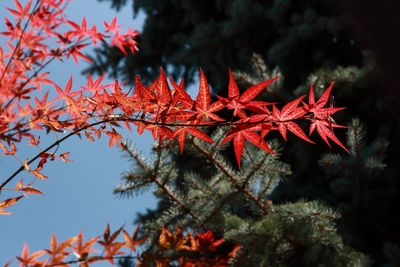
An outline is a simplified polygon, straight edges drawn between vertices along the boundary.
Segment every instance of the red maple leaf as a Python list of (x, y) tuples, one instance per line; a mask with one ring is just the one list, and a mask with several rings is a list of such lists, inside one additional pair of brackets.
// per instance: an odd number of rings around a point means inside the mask
[(38, 258), (42, 256), (46, 253), (44, 250), (40, 250), (35, 252), (31, 254), (29, 252), (29, 248), (27, 244), (25, 242), (21, 256), (17, 256), (18, 261), (20, 262), (20, 266), (42, 266), (44, 263), (44, 261), (37, 261), (37, 257)]
[(66, 240), (58, 244), (56, 235), (53, 232), (51, 239), (50, 245), (50, 249), (45, 249), (44, 251), (50, 256), (50, 260), (48, 263), (49, 265), (56, 264), (60, 266), (68, 266), (66, 265), (59, 265), (70, 253), (70, 252), (66, 250), (76, 241), (77, 237), (73, 237)]
[(121, 25), (118, 25), (117, 21), (117, 17), (114, 17), (111, 23), (106, 23), (108, 22), (104, 21), (104, 25), (106, 29), (106, 32), (111, 32), (118, 33), (120, 30)]
[(283, 107), (281, 111), (274, 105), (273, 106), (272, 116), (274, 121), (277, 125), (279, 131), (284, 139), (287, 140), (287, 129), (291, 132), (302, 139), (308, 142), (313, 143), (303, 131), (298, 124), (292, 121), (299, 118), (300, 118), (307, 113), (307, 109), (303, 107), (297, 107), (300, 103), (304, 96), (302, 96), (288, 103)]
[(109, 147), (113, 147), (115, 143), (121, 146), (121, 140), (122, 136), (113, 128), (112, 127), (112, 131), (108, 131), (104, 132), (109, 136), (110, 139), (109, 142)]
[(196, 232), (196, 236), (195, 240), (196, 244), (196, 250), (205, 252), (208, 251), (214, 251), (225, 241), (224, 238), (223, 238), (216, 240), (215, 239), (213, 232), (210, 230), (208, 230), (202, 234), (198, 232)]
[(245, 140), (253, 144), (269, 153), (275, 153), (263, 139), (262, 137), (254, 132), (261, 130), (261, 127), (256, 125), (255, 126), (241, 125), (237, 125), (234, 129), (230, 131), (220, 144), (223, 144), (231, 140), (233, 140), (234, 149), (237, 162), (239, 169), (241, 165), (241, 157), (245, 144)]
[(225, 121), (214, 113), (224, 108), (224, 105), (219, 101), (211, 103), (211, 98), (210, 89), (207, 80), (201, 68), (200, 73), (199, 90), (198, 94), (196, 98), (195, 105), (196, 116), (195, 117), (197, 121), (211, 120), (212, 121)]
[(17, 21), (19, 21), (29, 16), (30, 12), (29, 13), (32, 2), (32, 0), (28, 1), (25, 7), (23, 7), (19, 0), (14, 0), (17, 10), (9, 8), (6, 8), (8, 11), (16, 17), (17, 17)]
[(140, 227), (138, 225), (135, 230), (131, 237), (130, 235), (127, 231), (123, 230), (124, 240), (125, 238), (125, 246), (135, 252), (136, 251), (136, 247), (144, 242), (145, 242), (146, 238), (138, 239), (138, 235)]
[(76, 239), (75, 244), (72, 248), (74, 252), (75, 256), (77, 256), (78, 259), (83, 260), (87, 259), (90, 252), (95, 252), (97, 251), (91, 247), (96, 243), (99, 238), (98, 237), (92, 238), (90, 239), (86, 242), (83, 241), (83, 233), (81, 232), (75, 237)]
[(193, 109), (193, 106), (194, 102), (187, 92), (185, 91), (184, 87), (184, 83), (183, 79), (179, 84), (176, 84), (176, 82), (174, 80), (170, 79), (172, 85), (174, 89), (173, 93), (172, 91), (173, 99), (173, 106), (176, 106), (180, 104), (182, 105), (182, 109)]
[(345, 147), (335, 135), (332, 128), (345, 128), (345, 126), (342, 126), (335, 123), (331, 115), (345, 108), (326, 107), (324, 108), (330, 98), (331, 91), (333, 87), (334, 83), (331, 84), (323, 93), (320, 98), (316, 103), (312, 83), (310, 87), (309, 98), (309, 103), (307, 107), (308, 111), (313, 114), (312, 122), (310, 126), (309, 134), (311, 135), (314, 130), (317, 129), (317, 131), (320, 136), (329, 147), (330, 147), (329, 139), (338, 145), (347, 152), (349, 153), (348, 149)]
[(155, 93), (150, 90), (150, 89), (143, 85), (138, 75), (135, 78), (135, 91), (132, 97), (135, 103), (134, 108), (139, 111), (152, 111), (156, 106), (155, 104), (157, 100), (157, 97)]
[(103, 235), (103, 240), (98, 241), (99, 244), (104, 247), (105, 253), (106, 253), (105, 257), (112, 265), (114, 261), (113, 257), (120, 255), (125, 254), (125, 252), (118, 251), (124, 246), (124, 242), (115, 242), (116, 239), (119, 235), (122, 230), (122, 226), (116, 231), (112, 234), (110, 236), (110, 227), (108, 224)]
[(255, 98), (261, 93), (264, 88), (265, 88), (271, 83), (278, 79), (280, 77), (276, 77), (262, 82), (252, 86), (245, 90), (241, 96), (238, 87), (230, 69), (229, 71), (229, 79), (228, 94), (228, 98), (218, 97), (221, 101), (228, 109), (234, 109), (233, 115), (238, 116), (242, 118), (246, 118), (247, 116), (244, 110), (247, 109), (253, 110), (259, 108), (259, 109), (266, 105), (271, 103), (260, 101), (251, 101)]
[(67, 21), (68, 24), (74, 28), (74, 30), (67, 33), (67, 35), (73, 36), (77, 36), (78, 37), (77, 42), (78, 42), (83, 38), (89, 33), (87, 26), (87, 22), (85, 17), (82, 19), (81, 26), (70, 20)]
[(172, 135), (171, 138), (177, 138), (179, 145), (180, 149), (180, 153), (183, 153), (185, 140), (187, 134), (190, 134), (194, 136), (207, 142), (212, 143), (214, 142), (209, 136), (200, 130), (194, 127), (189, 127), (182, 126), (175, 130)]

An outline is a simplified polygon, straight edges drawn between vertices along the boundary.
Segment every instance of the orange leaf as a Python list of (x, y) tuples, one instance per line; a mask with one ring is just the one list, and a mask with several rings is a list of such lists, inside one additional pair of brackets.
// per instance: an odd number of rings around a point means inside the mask
[(14, 143), (11, 143), (11, 150), (8, 150), (6, 146), (1, 142), (0, 143), (0, 147), (5, 153), (5, 155), (14, 155), (16, 152), (16, 147)]
[(49, 178), (45, 175), (44, 175), (41, 173), (36, 169), (37, 170), (33, 170), (31, 173), (35, 175), (37, 178), (46, 180), (47, 179)]
[(124, 238), (126, 242), (125, 245), (125, 246), (129, 248), (133, 251), (136, 251), (136, 246), (137, 246), (143, 243), (146, 239), (146, 238), (141, 239), (137, 239), (137, 236), (139, 231), (139, 227), (138, 225), (134, 232), (131, 238), (129, 234), (129, 233), (124, 230), (123, 231)]
[(13, 198), (6, 199), (5, 201), (0, 202), (0, 209), (3, 209), (9, 207), (13, 205), (22, 198), (23, 198), (23, 194), (22, 196), (20, 196)]
[(87, 258), (88, 254), (91, 252), (95, 252), (97, 251), (91, 247), (96, 243), (99, 238), (98, 237), (92, 238), (90, 239), (86, 242), (83, 241), (83, 234), (81, 231), (76, 237), (75, 247), (74, 245), (72, 248), (74, 252), (74, 253), (80, 260), (83, 259)]
[(58, 244), (57, 239), (55, 234), (53, 233), (52, 235), (50, 245), (51, 243), (51, 248), (44, 251), (50, 256), (50, 260), (49, 265), (56, 264), (61, 262), (69, 255), (69, 251), (66, 250), (75, 242), (77, 238), (75, 237), (70, 238), (65, 241), (61, 242), (63, 243)]
[(46, 253), (44, 250), (37, 251), (29, 255), (29, 249), (27, 244), (25, 243), (20, 257), (17, 256), (18, 261), (19, 261), (21, 266), (40, 266), (45, 262), (41, 261), (36, 261), (36, 259), (42, 256)]
[(25, 188), (20, 189), (24, 192), (28, 194), (43, 194), (43, 192), (36, 188), (32, 187), (23, 187)]
[(72, 162), (72, 161), (68, 159), (69, 155), (69, 152), (66, 152), (59, 155), (59, 156), (63, 162), (68, 163), (68, 162)]
[(104, 247), (105, 255), (105, 256), (110, 263), (113, 264), (115, 256), (124, 254), (126, 253), (119, 250), (125, 245), (123, 242), (114, 242), (115, 240), (119, 235), (122, 230), (122, 226), (110, 236), (110, 228), (109, 224), (108, 224), (105, 231), (103, 235), (103, 240), (98, 241), (99, 244)]
[(11, 213), (7, 211), (3, 210), (5, 209), (0, 208), (0, 215), (10, 215)]

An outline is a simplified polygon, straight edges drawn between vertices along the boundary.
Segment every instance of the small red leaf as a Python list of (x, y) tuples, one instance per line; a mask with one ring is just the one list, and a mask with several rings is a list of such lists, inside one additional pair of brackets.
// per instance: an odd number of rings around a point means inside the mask
[(302, 139), (310, 143), (315, 144), (313, 141), (308, 138), (308, 137), (300, 127), (299, 125), (293, 122), (288, 122), (286, 123), (285, 124), (286, 128), (291, 132)]
[(261, 91), (270, 84), (276, 80), (280, 78), (278, 77), (276, 77), (269, 80), (264, 81), (249, 88), (240, 96), (240, 102), (248, 102), (252, 100), (259, 95)]

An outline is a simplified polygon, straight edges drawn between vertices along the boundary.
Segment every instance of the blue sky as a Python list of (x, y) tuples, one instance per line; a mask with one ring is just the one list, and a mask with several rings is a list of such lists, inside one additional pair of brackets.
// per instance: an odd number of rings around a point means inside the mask
[[(14, 257), (12, 266), (16, 266), (15, 256), (20, 254), (25, 240), (32, 251), (49, 247), (50, 236), (55, 232), (60, 240), (76, 235), (81, 229), (86, 237), (97, 236), (103, 232), (108, 222), (114, 230), (125, 223), (127, 230), (133, 231), (134, 227), (132, 222), (137, 212), (145, 211), (146, 208), (153, 208), (156, 204), (154, 197), (149, 193), (130, 199), (119, 199), (111, 193), (113, 188), (119, 181), (122, 172), (130, 167), (118, 149), (108, 147), (106, 138), (94, 143), (75, 137), (68, 140), (61, 145), (60, 151), (70, 151), (70, 158), (75, 162), (66, 164), (61, 162), (51, 162), (46, 165), (44, 173), (49, 176), (49, 180), (38, 182), (34, 185), (46, 193), (41, 196), (30, 196), (22, 200), (10, 209), (13, 215), (0, 217), (0, 266)], [(117, 14), (119, 23), (140, 30), (143, 24), (144, 17), (141, 13), (134, 21), (130, 4), (118, 12), (110, 8), (109, 2), (98, 2), (94, 0), (73, 0), (69, 6), (67, 12), (68, 17), (80, 22), (82, 17), (86, 17), (89, 25), (97, 24), (102, 28), (103, 20), (110, 21)], [(85, 78), (80, 73), (87, 65), (83, 62), (77, 65), (71, 60), (64, 64), (56, 63), (45, 69), (51, 72), (51, 77), (60, 85), (64, 84), (72, 73), (75, 88), (85, 84)], [(132, 141), (147, 154), (152, 143), (149, 135), (140, 136), (127, 132), (123, 135)], [(18, 163), (10, 159), (0, 158), (0, 180), (8, 176), (18, 167)], [(1, 0), (0, 9), (1, 24), (6, 13), (5, 7), (14, 5), (12, 0)], [(32, 150), (21, 148), (20, 153), (27, 157), (34, 155)], [(41, 141), (49, 144), (54, 141), (54, 136), (50, 135)], [(21, 174), (18, 178), (24, 178), (29, 174)], [(5, 26), (0, 25), (0, 31)]]

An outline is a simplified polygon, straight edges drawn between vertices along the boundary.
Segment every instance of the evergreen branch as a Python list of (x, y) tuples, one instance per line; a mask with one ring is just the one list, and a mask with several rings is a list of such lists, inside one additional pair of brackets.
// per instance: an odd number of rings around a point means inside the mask
[(151, 169), (151, 168), (141, 157), (138, 153), (135, 153), (131, 147), (126, 142), (122, 142), (121, 145), (122, 149), (126, 152), (127, 152), (129, 156), (137, 162), (140, 167), (141, 168), (145, 171)]
[(256, 204), (264, 214), (267, 213), (267, 208), (260, 202), (259, 202), (257, 198), (244, 188), (239, 183), (235, 176), (231, 173), (222, 165), (220, 161), (219, 161), (208, 152), (194, 142), (193, 139), (189, 139), (194, 147), (208, 159), (219, 169), (227, 176), (229, 180), (236, 189), (242, 193), (250, 200)]
[[(169, 190), (165, 183), (160, 183), (162, 182), (158, 181), (157, 176), (161, 161), (161, 158), (162, 152), (159, 146), (158, 146), (156, 150), (157, 154), (155, 165), (155, 167), (153, 171), (153, 175), (150, 178), (166, 195), (169, 198), (174, 202), (178, 204), (184, 211), (191, 215), (193, 219), (198, 219), (198, 216), (194, 214), (192, 210), (176, 196)], [(169, 173), (164, 177), (168, 177), (170, 173), (172, 170), (172, 168), (170, 168)]]
[(238, 191), (234, 191), (229, 194), (223, 199), (221, 199), (221, 200), (218, 206), (217, 206), (210, 212), (206, 218), (202, 220), (202, 221), (199, 225), (200, 229), (202, 227), (208, 222), (216, 215), (219, 214), (224, 205), (229, 201), (236, 195), (240, 192)]
[(267, 157), (267, 155), (263, 155), (265, 156), (256, 164), (246, 176), (246, 177), (243, 182), (242, 185), (243, 188), (246, 187), (247, 184), (251, 178), (255, 175), (258, 170), (260, 170)]
[(267, 185), (261, 190), (260, 191), (258, 194), (258, 199), (261, 200), (259, 199), (264, 198), (263, 196), (270, 188), (273, 180), (271, 177), (268, 181)]
[[(126, 183), (127, 184), (120, 185), (115, 188), (114, 191), (115, 194), (119, 194), (123, 196), (126, 195), (130, 196), (131, 194), (132, 196), (132, 191), (137, 191), (141, 189), (145, 190), (149, 185), (151, 182), (152, 181), (144, 180), (146, 181), (141, 181), (136, 183), (131, 181)], [(144, 178), (142, 177), (136, 177), (139, 178)], [(137, 181), (136, 178), (135, 181)]]
[(168, 198), (169, 198), (180, 206), (186, 212), (191, 215), (194, 219), (198, 219), (198, 216), (194, 214), (192, 210), (184, 203), (175, 196), (168, 188), (168, 187), (158, 181), (156, 177), (153, 177), (152, 181), (166, 194)]

